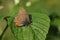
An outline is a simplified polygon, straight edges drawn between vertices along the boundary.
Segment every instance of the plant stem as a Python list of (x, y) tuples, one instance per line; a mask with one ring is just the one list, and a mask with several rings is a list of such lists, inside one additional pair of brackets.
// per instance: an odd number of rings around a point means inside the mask
[(8, 27), (8, 21), (6, 16), (4, 19), (5, 21), (6, 19), (7, 24), (0, 37), (0, 40), (2, 40), (2, 38), (4, 34)]
[(2, 40), (2, 38), (4, 34), (8, 27), (8, 25), (7, 25), (2, 33), (0, 37), (0, 40)]

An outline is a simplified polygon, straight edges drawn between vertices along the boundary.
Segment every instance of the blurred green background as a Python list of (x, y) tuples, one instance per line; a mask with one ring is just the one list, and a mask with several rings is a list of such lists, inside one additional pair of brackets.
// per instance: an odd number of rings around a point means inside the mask
[[(19, 4), (22, 3), (22, 7), (23, 5), (27, 10), (27, 11), (31, 12), (29, 11), (34, 12), (41, 12), (45, 13), (49, 16), (53, 14), (54, 15), (56, 15), (60, 17), (60, 0), (21, 0), (23, 1), (19, 0), (0, 0), (0, 16), (6, 16), (9, 12), (11, 8), (12, 10), (12, 7), (18, 4), (19, 1)], [(53, 28), (51, 25), (48, 35), (47, 33), (47, 37), (46, 40), (60, 40), (60, 32), (57, 31), (60, 30), (60, 23), (59, 25), (56, 29), (54, 25)], [(11, 31), (10, 27), (9, 26), (7, 30), (6, 30), (4, 35), (3, 36), (2, 40), (15, 40), (15, 39)], [(7, 24), (5, 20), (1, 20), (0, 23), (0, 35), (1, 35), (3, 31)], [(53, 22), (52, 24), (54, 24)], [(20, 1), (21, 1), (22, 2), (20, 2)], [(59, 18), (59, 20), (60, 20), (60, 19)], [(56, 23), (56, 22), (55, 21), (55, 23)]]

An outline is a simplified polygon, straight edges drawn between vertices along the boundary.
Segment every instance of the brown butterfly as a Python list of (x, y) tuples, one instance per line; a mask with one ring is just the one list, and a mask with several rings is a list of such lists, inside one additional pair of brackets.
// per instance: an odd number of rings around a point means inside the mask
[(23, 7), (21, 7), (18, 12), (17, 16), (15, 17), (14, 22), (16, 26), (22, 26), (29, 23), (30, 22), (29, 17), (29, 15), (28, 15)]

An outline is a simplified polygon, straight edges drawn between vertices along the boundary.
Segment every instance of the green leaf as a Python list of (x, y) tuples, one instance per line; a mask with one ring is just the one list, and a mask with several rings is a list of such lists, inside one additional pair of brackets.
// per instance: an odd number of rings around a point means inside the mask
[(11, 17), (8, 22), (10, 23), (10, 26), (13, 33), (17, 40), (45, 40), (47, 34), (49, 29), (50, 23), (49, 17), (47, 15), (38, 13), (29, 13), (32, 17), (32, 23), (30, 25), (21, 27), (16, 26), (14, 22), (14, 17)]
[(4, 16), (0, 16), (0, 22), (3, 20)]
[(8, 12), (7, 16), (14, 17), (18, 12), (19, 7), (20, 9), (20, 5), (15, 5), (17, 6), (13, 6), (9, 13)]
[(59, 18), (55, 18), (51, 23), (51, 24), (56, 26), (60, 26), (60, 19)]
[(2, 20), (1, 16), (0, 18), (0, 22)]
[[(56, 29), (57, 31), (58, 36), (60, 36), (60, 18), (53, 18), (55, 19), (51, 21), (51, 25), (52, 25), (58, 29)], [(56, 32), (56, 31), (55, 30), (55, 32)]]

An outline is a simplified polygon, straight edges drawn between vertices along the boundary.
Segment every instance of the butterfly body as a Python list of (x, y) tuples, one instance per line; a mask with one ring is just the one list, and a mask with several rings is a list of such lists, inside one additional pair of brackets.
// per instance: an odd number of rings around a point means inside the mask
[(29, 23), (30, 22), (29, 17), (29, 16), (26, 12), (24, 8), (22, 8), (24, 7), (20, 8), (17, 16), (15, 17), (14, 21), (16, 26), (22, 26)]

